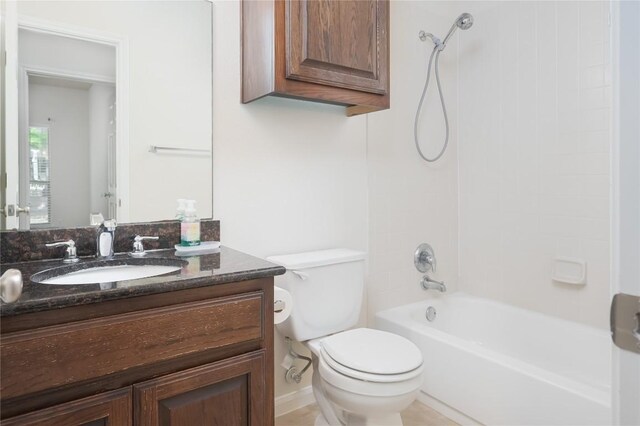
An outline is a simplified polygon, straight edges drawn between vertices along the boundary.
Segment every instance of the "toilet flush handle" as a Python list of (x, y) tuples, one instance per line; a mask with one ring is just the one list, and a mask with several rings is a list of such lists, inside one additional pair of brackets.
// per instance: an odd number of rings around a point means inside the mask
[(292, 273), (297, 276), (302, 280), (306, 280), (309, 278), (308, 274), (305, 273), (300, 271), (295, 270), (291, 270)]

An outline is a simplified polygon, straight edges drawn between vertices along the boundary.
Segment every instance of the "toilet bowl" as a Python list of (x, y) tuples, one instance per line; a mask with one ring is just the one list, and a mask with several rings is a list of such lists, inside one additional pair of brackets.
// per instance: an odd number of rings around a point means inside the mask
[(414, 344), (400, 336), (377, 330), (361, 328), (335, 334), (330, 337), (315, 339), (305, 343), (312, 353), (314, 370), (313, 385), (314, 395), (321, 409), (321, 416), (315, 425), (334, 425), (402, 425), (399, 413), (414, 401), (422, 383), (422, 355)]
[(414, 401), (422, 383), (423, 357), (417, 346), (403, 337), (387, 332), (365, 328), (351, 329), (358, 323), (364, 288), (364, 265), (365, 253), (346, 249), (333, 249), (298, 254), (268, 257), (269, 261), (282, 265), (288, 270), (285, 274), (276, 278), (276, 284), (290, 292), (294, 301), (290, 317), (276, 326), (281, 334), (305, 344), (311, 352), (313, 366), (312, 389), (321, 412), (315, 425), (395, 425), (402, 425), (400, 412)]

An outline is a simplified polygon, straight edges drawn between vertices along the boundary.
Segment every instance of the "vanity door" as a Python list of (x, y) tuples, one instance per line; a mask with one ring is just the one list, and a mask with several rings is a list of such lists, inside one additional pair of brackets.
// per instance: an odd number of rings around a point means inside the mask
[(211, 425), (239, 426), (244, 425), (273, 425), (273, 418), (268, 418), (267, 401), (265, 378), (266, 356), (265, 350), (255, 352), (154, 379), (134, 386), (134, 424), (138, 426), (178, 426)]
[(8, 419), (2, 420), (2, 426), (26, 426), (30, 425), (47, 426), (105, 426), (109, 425), (126, 426), (132, 425), (132, 407), (131, 388), (127, 387), (58, 405)]

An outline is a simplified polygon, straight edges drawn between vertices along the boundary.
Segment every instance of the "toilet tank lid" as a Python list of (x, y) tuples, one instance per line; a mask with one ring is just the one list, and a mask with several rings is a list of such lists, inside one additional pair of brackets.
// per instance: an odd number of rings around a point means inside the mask
[(341, 248), (336, 249), (332, 249), (308, 252), (286, 255), (280, 255), (267, 257), (268, 261), (284, 266), (287, 270), (312, 268), (322, 266), (357, 261), (364, 260), (366, 256), (365, 252)]

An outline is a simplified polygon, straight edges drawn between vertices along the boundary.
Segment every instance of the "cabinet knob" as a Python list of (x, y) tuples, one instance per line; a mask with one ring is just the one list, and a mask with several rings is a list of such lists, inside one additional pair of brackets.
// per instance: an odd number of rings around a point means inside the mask
[(0, 278), (0, 300), (5, 303), (11, 303), (16, 301), (21, 295), (23, 284), (22, 275), (20, 271), (16, 269), (8, 269)]

